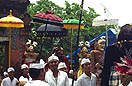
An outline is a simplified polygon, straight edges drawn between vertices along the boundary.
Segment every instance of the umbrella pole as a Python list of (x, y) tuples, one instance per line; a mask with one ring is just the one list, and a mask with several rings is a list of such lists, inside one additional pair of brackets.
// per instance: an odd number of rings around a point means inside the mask
[(42, 56), (42, 51), (44, 39), (42, 39), (41, 42), (40, 52), (40, 56), (39, 60), (42, 59), (41, 56), (42, 58), (41, 54)]
[[(79, 63), (78, 65), (78, 62), (79, 60), (77, 56), (78, 46), (79, 42), (80, 30), (81, 23), (82, 17), (83, 6), (84, 0), (82, 0), (80, 7), (81, 7), (80, 10), (80, 15), (79, 26), (78, 24), (79, 28), (78, 26), (78, 32), (76, 44), (76, 55), (75, 53), (76, 57), (75, 58), (74, 71), (77, 71)], [(73, 86), (75, 78), (73, 76), (72, 85)]]
[(9, 29), (9, 68), (11, 64), (10, 60), (11, 58), (11, 26)]
[(72, 28), (71, 30), (71, 71), (72, 69)]
[(106, 45), (108, 48), (108, 35), (107, 28), (107, 24), (105, 25), (106, 33)]
[[(42, 38), (41, 44), (40, 53), (40, 58), (42, 54), (43, 43), (45, 39), (43, 40)], [(45, 29), (45, 30), (44, 34), (45, 32), (44, 37), (46, 37), (46, 32), (48, 19), (47, 18)]]
[(78, 68), (78, 64), (79, 66), (78, 62), (79, 60), (77, 56), (78, 47), (80, 34), (80, 29), (82, 17), (83, 6), (84, 0), (82, 0), (82, 2), (80, 6), (81, 7), (80, 10), (80, 18), (78, 28), (78, 32), (76, 44), (76, 53), (75, 64), (75, 68), (73, 68), (77, 70)]

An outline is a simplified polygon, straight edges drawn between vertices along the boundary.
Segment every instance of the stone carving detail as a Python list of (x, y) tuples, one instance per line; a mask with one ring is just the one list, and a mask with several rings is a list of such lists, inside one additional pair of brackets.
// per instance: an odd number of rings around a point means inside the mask
[(3, 37), (7, 37), (9, 34), (9, 28), (6, 28), (0, 27), (0, 36)]
[(17, 43), (17, 39), (19, 35), (19, 28), (12, 28), (11, 43), (11, 47), (14, 49), (16, 49), (18, 47)]
[[(18, 48), (17, 47), (17, 39), (19, 35), (19, 29), (17, 28), (11, 28), (11, 47), (14, 49)], [(9, 28), (0, 28), (3, 30), (0, 30), (0, 37), (9, 37)]]

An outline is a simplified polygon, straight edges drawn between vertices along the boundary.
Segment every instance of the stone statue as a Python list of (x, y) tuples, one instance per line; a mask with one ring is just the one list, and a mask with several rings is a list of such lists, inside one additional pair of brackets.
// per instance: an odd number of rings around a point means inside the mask
[(24, 55), (22, 59), (24, 62), (22, 63), (30, 63), (34, 61), (36, 61), (36, 59), (39, 54), (34, 51), (34, 49), (37, 45), (37, 42), (33, 41), (33, 44), (31, 40), (27, 40), (29, 41), (26, 43), (26, 52), (25, 50)]
[(101, 75), (104, 63), (104, 51), (105, 43), (106, 41), (104, 36), (103, 36), (101, 37), (99, 38), (101, 39), (96, 39), (95, 42), (90, 46), (93, 48), (90, 53), (92, 58), (91, 60), (92, 64), (92, 71), (95, 75), (96, 73), (96, 75), (97, 79), (96, 77), (97, 82), (97, 86), (100, 86), (101, 80), (100, 73)]

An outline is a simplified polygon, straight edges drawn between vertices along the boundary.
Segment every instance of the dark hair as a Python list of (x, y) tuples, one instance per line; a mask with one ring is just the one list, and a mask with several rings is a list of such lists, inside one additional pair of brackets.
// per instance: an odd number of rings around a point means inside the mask
[(117, 41), (122, 41), (127, 40), (125, 41), (132, 40), (132, 26), (129, 24), (125, 24), (127, 25), (122, 26), (119, 34), (118, 37)]
[(33, 78), (38, 78), (40, 75), (40, 71), (44, 69), (39, 69), (31, 68), (29, 69), (29, 73), (32, 79)]

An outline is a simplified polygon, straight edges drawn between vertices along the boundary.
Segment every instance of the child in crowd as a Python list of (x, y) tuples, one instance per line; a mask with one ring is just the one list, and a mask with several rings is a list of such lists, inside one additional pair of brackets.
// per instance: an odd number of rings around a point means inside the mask
[(96, 76), (92, 73), (90, 69), (91, 65), (90, 60), (85, 58), (83, 58), (81, 62), (81, 65), (84, 72), (77, 80), (77, 84), (76, 82), (77, 86), (96, 86)]

